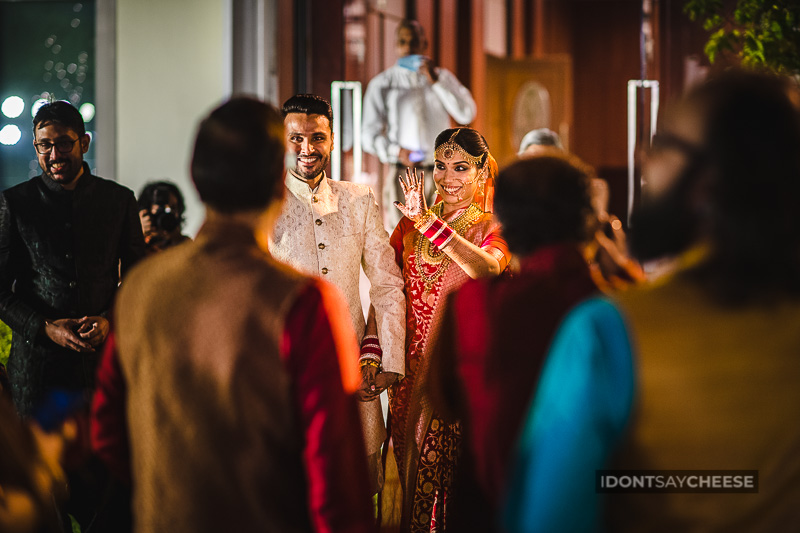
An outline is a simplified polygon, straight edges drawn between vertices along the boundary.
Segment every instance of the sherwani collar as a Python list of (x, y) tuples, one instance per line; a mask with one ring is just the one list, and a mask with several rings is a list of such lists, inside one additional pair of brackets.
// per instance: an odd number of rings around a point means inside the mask
[(307, 184), (306, 181), (296, 177), (288, 170), (285, 177), (285, 184), (287, 188), (294, 195), (299, 198), (306, 199), (310, 199), (311, 196), (317, 194), (324, 195), (330, 193), (330, 186), (325, 172), (323, 170), (322, 178), (317, 186), (316, 190), (312, 191)]

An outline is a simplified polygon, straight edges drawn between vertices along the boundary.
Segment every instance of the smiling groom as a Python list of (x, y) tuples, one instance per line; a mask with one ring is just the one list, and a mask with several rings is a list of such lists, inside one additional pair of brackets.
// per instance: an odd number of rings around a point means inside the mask
[[(404, 374), (405, 308), (404, 285), (373, 191), (367, 185), (331, 180), (325, 174), (333, 144), (331, 106), (323, 98), (312, 95), (296, 95), (285, 102), (282, 108), (288, 152), (296, 158), (296, 164), (289, 164), (285, 179), (285, 202), (270, 242), (270, 250), (274, 257), (305, 273), (316, 276), (336, 286), (345, 297), (356, 336), (361, 343), (360, 363), (363, 382), (358, 394), (368, 462), (374, 493), (381, 489), (383, 478), (380, 462), (380, 450), (386, 434), (378, 395)], [(370, 318), (365, 321), (359, 290), (360, 272), (362, 266), (370, 284)]]

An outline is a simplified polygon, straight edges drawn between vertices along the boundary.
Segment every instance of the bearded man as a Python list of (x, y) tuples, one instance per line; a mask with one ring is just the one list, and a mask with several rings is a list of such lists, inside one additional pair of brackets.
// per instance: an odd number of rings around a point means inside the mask
[(4, 191), (0, 196), (0, 319), (14, 331), (7, 370), (14, 404), (21, 417), (29, 417), (52, 389), (87, 390), (93, 389), (98, 354), (96, 348), (102, 344), (109, 332), (108, 313), (122, 275), (144, 254), (144, 242), (133, 192), (120, 184), (93, 175), (83, 158), (91, 142), (80, 112), (67, 102), (57, 101), (40, 107), (33, 120), (34, 144), (42, 174)]
[[(315, 95), (296, 95), (285, 102), (282, 108), (288, 152), (296, 158), (285, 176), (286, 200), (270, 242), (270, 251), (278, 259), (305, 273), (316, 276), (336, 286), (345, 297), (355, 332), (362, 345), (360, 363), (364, 382), (358, 394), (373, 491), (381, 490), (383, 477), (380, 462), (381, 446), (386, 436), (379, 394), (404, 374), (405, 308), (404, 284), (385, 230), (373, 191), (367, 185), (331, 180), (325, 174), (334, 141), (332, 129), (332, 109), (327, 101)], [(369, 320), (365, 321), (359, 289), (361, 267), (371, 284)]]

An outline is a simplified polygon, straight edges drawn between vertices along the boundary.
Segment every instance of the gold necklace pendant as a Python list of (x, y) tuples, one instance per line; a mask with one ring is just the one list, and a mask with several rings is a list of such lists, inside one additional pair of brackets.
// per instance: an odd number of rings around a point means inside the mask
[[(436, 300), (435, 295), (431, 294), (432, 289), (442, 276), (451, 262), (451, 258), (441, 250), (430, 242), (425, 236), (418, 232), (415, 238), (415, 264), (424, 284), (423, 301), (432, 307)], [(467, 209), (447, 225), (460, 236), (479, 219), (485, 213), (475, 204), (470, 204)], [(440, 202), (431, 209), (436, 216), (441, 218), (444, 204)], [(429, 276), (425, 270), (426, 266), (436, 266), (436, 270)]]

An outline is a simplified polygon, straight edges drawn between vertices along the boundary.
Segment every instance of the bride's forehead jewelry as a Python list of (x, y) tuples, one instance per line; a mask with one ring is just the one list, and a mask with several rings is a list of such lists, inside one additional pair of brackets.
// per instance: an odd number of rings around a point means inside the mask
[(435, 158), (444, 161), (449, 161), (455, 158), (457, 155), (469, 163), (477, 167), (479, 167), (481, 163), (482, 155), (477, 157), (470, 154), (454, 141), (454, 139), (461, 130), (457, 129), (446, 143), (444, 143), (437, 147), (435, 151)]

